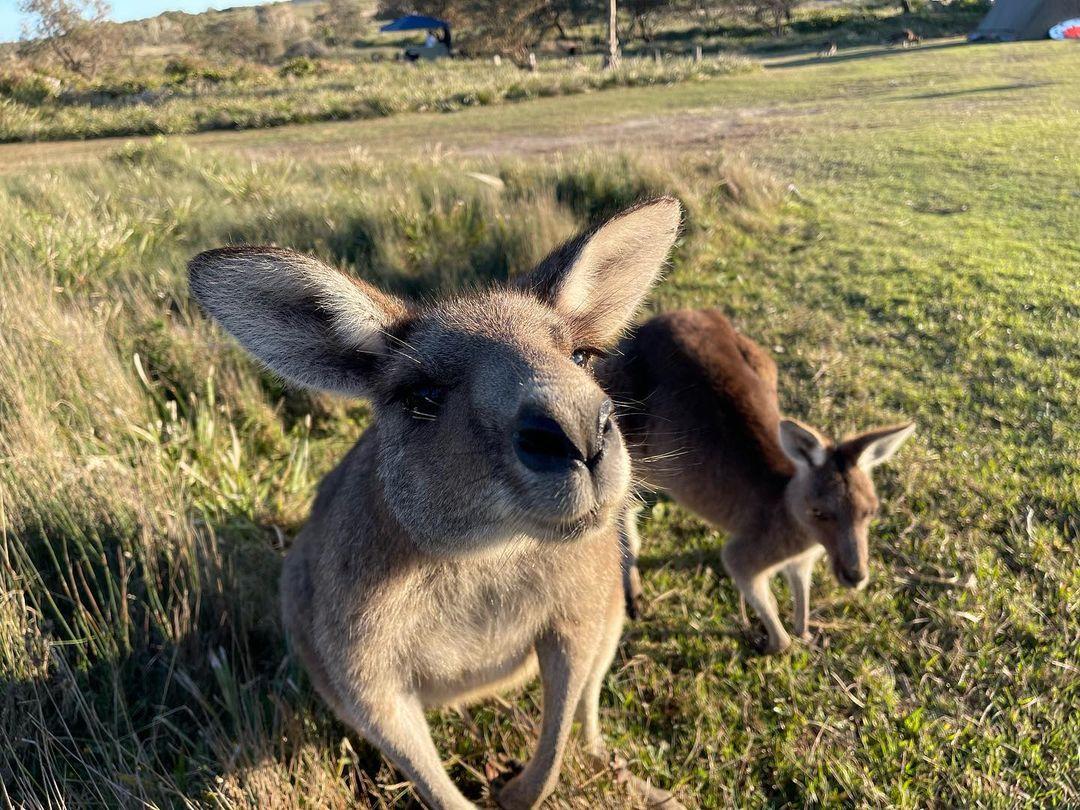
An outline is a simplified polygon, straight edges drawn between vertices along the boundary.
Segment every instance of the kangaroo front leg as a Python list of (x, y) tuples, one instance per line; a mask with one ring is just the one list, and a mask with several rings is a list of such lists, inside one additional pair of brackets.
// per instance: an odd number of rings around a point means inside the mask
[(744, 581), (736, 580), (736, 584), (744, 595), (747, 601), (760, 618), (765, 626), (768, 636), (768, 641), (765, 651), (768, 655), (785, 651), (791, 644), (791, 639), (781, 623), (776, 602), (769, 585), (769, 575), (760, 573)]
[(388, 695), (383, 700), (372, 700), (350, 708), (348, 720), (394, 764), (412, 783), (426, 805), (437, 810), (475, 810), (475, 805), (463, 796), (446, 773), (432, 739), (419, 699), (413, 695)]
[(627, 506), (619, 523), (619, 540), (622, 557), (623, 586), (626, 614), (630, 619), (635, 620), (640, 616), (643, 591), (637, 562), (640, 549), (640, 536), (638, 530), (638, 520), (641, 507), (634, 503)]
[[(581, 696), (577, 709), (577, 719), (581, 725), (582, 742), (586, 752), (597, 768), (607, 768), (611, 763), (611, 757), (601, 732), (599, 722), (599, 701), (604, 679), (617, 650), (623, 623), (622, 610), (612, 611), (604, 638)], [(624, 763), (616, 766), (618, 781), (623, 782), (631, 794), (645, 802), (648, 807), (669, 810), (684, 810), (683, 806), (668, 792), (631, 773)]]
[(550, 633), (541, 638), (536, 645), (543, 691), (543, 711), (541, 729), (536, 750), (522, 771), (502, 788), (496, 797), (500, 806), (512, 810), (521, 810), (537, 806), (556, 787), (573, 719), (596, 652), (597, 640), (594, 633), (586, 630), (586, 634), (594, 637), (587, 639), (560, 633)]
[(773, 569), (755, 570), (744, 562), (738, 542), (733, 539), (723, 547), (722, 560), (740, 593), (763, 622), (768, 635), (768, 641), (765, 652), (771, 654), (782, 652), (790, 646), (791, 640), (780, 620), (775, 599), (769, 586), (770, 575)]
[(811, 583), (813, 568), (823, 552), (820, 546), (795, 558), (783, 567), (783, 573), (791, 591), (793, 602), (793, 629), (796, 636), (805, 641), (810, 639), (810, 635), (808, 623)]

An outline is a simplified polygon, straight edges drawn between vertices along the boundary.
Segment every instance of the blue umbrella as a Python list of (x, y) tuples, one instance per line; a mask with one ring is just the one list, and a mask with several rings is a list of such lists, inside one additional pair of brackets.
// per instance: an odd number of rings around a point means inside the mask
[(418, 30), (425, 29), (432, 30), (442, 28), (449, 29), (449, 22), (433, 17), (418, 15), (409, 15), (397, 19), (381, 27), (380, 31), (386, 32), (397, 31)]

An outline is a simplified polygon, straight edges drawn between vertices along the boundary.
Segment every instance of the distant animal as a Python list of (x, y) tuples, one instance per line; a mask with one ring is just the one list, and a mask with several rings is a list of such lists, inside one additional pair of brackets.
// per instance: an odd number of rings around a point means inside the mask
[[(766, 625), (768, 653), (781, 652), (792, 643), (778, 616), (769, 581), (779, 573), (787, 579), (794, 597), (794, 634), (807, 640), (811, 572), (817, 560), (825, 554), (840, 585), (861, 589), (868, 581), (868, 528), (880, 505), (868, 473), (895, 453), (914, 430), (912, 422), (876, 429), (834, 443), (809, 426), (780, 416), (776, 365), (762, 348), (735, 329), (719, 309), (673, 311), (651, 319), (601, 364), (601, 383), (619, 405), (618, 415), (638, 477), (730, 535), (722, 551), (723, 564), (739, 591)], [(633, 509), (628, 509), (624, 522), (624, 543), (628, 559), (625, 582), (633, 602), (637, 578), (632, 566), (640, 544)]]
[(836, 42), (831, 40), (822, 44), (822, 45), (818, 52), (818, 58), (826, 58), (834, 56), (837, 53), (838, 47)]
[[(423, 712), (430, 707), (472, 702), (519, 685), (540, 671), (544, 714), (535, 753), (521, 771), (493, 793), (504, 808), (534, 808), (555, 788), (572, 723), (580, 720), (586, 750), (597, 762), (610, 762), (599, 726), (598, 702), (605, 674), (615, 653), (624, 617), (620, 546), (616, 522), (625, 505), (630, 478), (629, 459), (608, 398), (589, 369), (594, 355), (613, 345), (659, 274), (680, 227), (680, 204), (664, 197), (626, 211), (561, 247), (516, 283), (423, 304), (413, 304), (306, 256), (273, 247), (230, 247), (202, 253), (190, 262), (190, 289), (201, 305), (266, 366), (295, 385), (371, 399), (375, 421), (319, 488), (311, 515), (286, 557), (281, 580), (283, 619), (294, 649), (317, 690), (339, 717), (378, 748), (410, 779), (426, 807), (473, 808), (444, 770)], [(681, 807), (670, 795), (623, 771), (618, 778), (651, 803)]]
[(921, 39), (915, 32), (910, 29), (905, 29), (890, 36), (887, 41), (890, 46), (900, 46), (907, 48), (912, 45), (917, 45), (921, 43)]

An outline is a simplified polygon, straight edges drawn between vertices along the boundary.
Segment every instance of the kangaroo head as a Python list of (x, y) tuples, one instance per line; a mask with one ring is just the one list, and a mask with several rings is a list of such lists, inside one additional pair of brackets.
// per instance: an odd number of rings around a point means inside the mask
[(827, 550), (836, 579), (845, 587), (858, 588), (865, 586), (868, 578), (868, 528), (880, 505), (869, 473), (875, 467), (891, 458), (914, 431), (914, 423), (881, 428), (858, 434), (834, 445), (813, 429), (794, 420), (786, 419), (780, 422), (780, 445), (796, 467), (796, 474), (788, 485), (785, 497), (789, 513), (806, 532)]
[(461, 553), (521, 536), (568, 541), (607, 523), (625, 497), (629, 482), (629, 461), (613, 417), (612, 404), (591, 375), (590, 360), (613, 344), (658, 276), (677, 234), (681, 211), (675, 199), (662, 198), (628, 210), (562, 246), (528, 274), (509, 285), (420, 305), (405, 301), (310, 258), (273, 247), (228, 247), (201, 254), (190, 262), (190, 289), (206, 310), (272, 371), (300, 386), (369, 398), (373, 406), (378, 475), (389, 510), (419, 547), (431, 553)]

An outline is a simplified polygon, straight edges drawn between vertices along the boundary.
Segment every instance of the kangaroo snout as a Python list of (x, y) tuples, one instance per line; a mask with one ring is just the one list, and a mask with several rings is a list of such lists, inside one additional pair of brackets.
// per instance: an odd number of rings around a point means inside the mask
[(531, 403), (524, 406), (517, 417), (512, 439), (515, 453), (525, 467), (535, 473), (565, 474), (578, 467), (593, 470), (602, 457), (609, 436), (613, 427), (612, 416), (614, 408), (612, 402), (605, 398), (596, 409), (589, 409), (583, 414), (575, 414), (576, 418), (558, 418), (553, 412), (539, 404)]
[(845, 587), (855, 589), (861, 589), (865, 587), (868, 582), (869, 576), (868, 568), (865, 564), (857, 563), (850, 563), (838, 560), (834, 565), (834, 573), (839, 583)]

